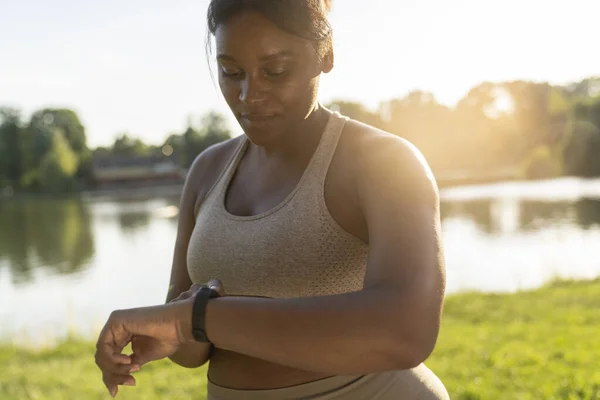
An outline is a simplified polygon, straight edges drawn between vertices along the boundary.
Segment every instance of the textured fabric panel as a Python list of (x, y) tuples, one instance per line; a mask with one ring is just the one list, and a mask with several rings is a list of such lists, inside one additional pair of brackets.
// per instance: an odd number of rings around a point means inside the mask
[(311, 400), (449, 400), (449, 395), (441, 382), (424, 364), (410, 370), (394, 371), (366, 375), (361, 377), (348, 377), (338, 376), (287, 388), (268, 390), (235, 390), (221, 387), (209, 382), (207, 400), (290, 400), (294, 399)]
[(231, 215), (225, 208), (225, 195), (230, 182), (248, 145), (247, 138), (239, 148), (218, 182), (198, 210), (196, 224), (188, 249), (188, 271), (193, 283), (202, 283), (214, 278), (221, 279), (227, 294), (286, 298), (336, 294), (362, 290), (368, 254), (368, 245), (340, 228), (329, 214), (324, 201), (324, 186), (326, 175), (347, 119), (334, 112), (328, 122), (316, 150), (296, 187), (283, 202), (265, 213), (249, 217)]

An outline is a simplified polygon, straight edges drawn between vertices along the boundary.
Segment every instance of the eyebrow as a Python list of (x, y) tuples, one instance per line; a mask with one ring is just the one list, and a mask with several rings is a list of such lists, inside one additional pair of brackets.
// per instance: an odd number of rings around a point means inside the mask
[[(259, 61), (263, 62), (266, 61), (294, 56), (296, 54), (291, 50), (283, 50), (277, 52), (259, 57)], [(217, 56), (217, 60), (222, 61), (236, 61), (233, 57), (227, 54), (220, 54)]]

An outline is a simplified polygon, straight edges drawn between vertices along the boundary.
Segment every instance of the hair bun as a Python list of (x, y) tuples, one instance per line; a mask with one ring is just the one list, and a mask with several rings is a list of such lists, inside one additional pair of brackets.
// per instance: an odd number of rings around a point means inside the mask
[(323, 4), (326, 11), (329, 12), (331, 11), (332, 4), (332, 0), (323, 0)]

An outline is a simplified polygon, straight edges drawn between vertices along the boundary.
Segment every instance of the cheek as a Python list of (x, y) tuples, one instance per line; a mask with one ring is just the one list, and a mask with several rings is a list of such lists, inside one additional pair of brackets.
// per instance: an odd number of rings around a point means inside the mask
[(219, 86), (222, 94), (224, 98), (229, 105), (235, 104), (235, 103), (239, 102), (240, 92), (240, 87), (238, 83), (219, 77)]
[[(263, 89), (267, 93), (267, 97), (273, 105), (277, 104), (286, 109), (295, 109), (296, 111), (303, 112), (314, 104), (318, 96), (318, 91), (320, 79), (320, 75), (315, 76), (305, 76), (271, 85), (267, 83)], [(232, 106), (240, 103), (241, 86), (239, 82), (229, 80), (220, 76), (218, 81), (221, 92), (228, 105)]]
[(304, 108), (312, 106), (318, 95), (319, 79), (314, 77), (300, 80), (289, 84), (289, 86), (285, 88), (285, 102), (294, 105), (294, 106)]

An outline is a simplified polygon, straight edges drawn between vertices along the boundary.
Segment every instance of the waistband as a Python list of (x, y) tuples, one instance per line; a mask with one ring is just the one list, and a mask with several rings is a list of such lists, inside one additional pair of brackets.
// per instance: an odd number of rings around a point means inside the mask
[(330, 392), (338, 390), (362, 378), (364, 376), (333, 376), (327, 378), (303, 384), (278, 389), (258, 390), (241, 390), (226, 388), (215, 384), (208, 380), (207, 387), (208, 396), (207, 400), (285, 400), (293, 400), (301, 398), (317, 399), (319, 395), (324, 395)]

